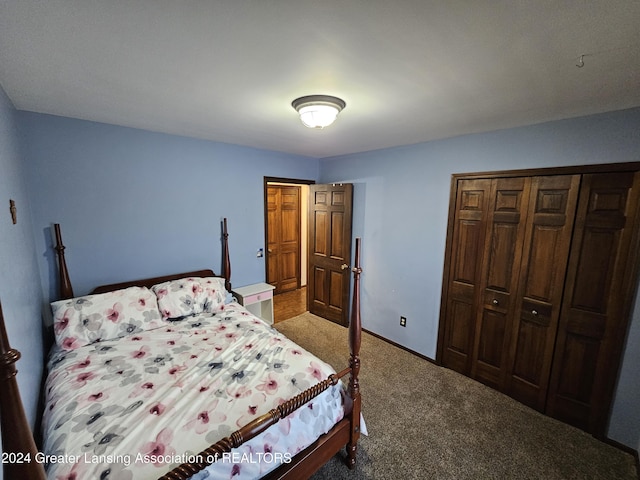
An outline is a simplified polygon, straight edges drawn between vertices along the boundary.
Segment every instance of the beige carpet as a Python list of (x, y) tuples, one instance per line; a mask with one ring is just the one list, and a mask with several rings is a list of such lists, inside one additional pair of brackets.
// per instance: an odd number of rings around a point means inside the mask
[[(579, 430), (538, 413), (502, 394), (452, 371), (437, 366), (364, 332), (361, 355), (362, 364), (360, 380), (363, 398), (363, 412), (369, 432), (359, 443), (356, 469), (349, 471), (337, 457), (322, 468), (313, 479), (516, 479), (619, 479), (638, 480), (634, 457)], [(278, 330), (339, 370), (348, 366), (347, 329), (320, 318), (307, 313), (276, 324)]]

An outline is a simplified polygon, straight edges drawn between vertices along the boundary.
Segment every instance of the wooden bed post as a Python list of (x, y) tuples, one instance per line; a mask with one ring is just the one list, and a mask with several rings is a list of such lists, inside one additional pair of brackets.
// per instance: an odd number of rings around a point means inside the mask
[(25, 414), (16, 379), (17, 371), (14, 364), (20, 359), (20, 353), (16, 350), (11, 348), (6, 331), (2, 309), (0, 305), (0, 418), (2, 435), (3, 465), (4, 478), (9, 479), (45, 480), (45, 473), (42, 465), (36, 461), (37, 450), (30, 427)]
[(351, 317), (349, 328), (349, 336), (350, 354), (349, 365), (351, 369), (351, 373), (348, 386), (350, 396), (353, 402), (353, 407), (351, 413), (351, 426), (350, 439), (347, 445), (347, 466), (351, 469), (355, 468), (356, 461), (357, 445), (360, 435), (361, 398), (358, 378), (360, 367), (361, 327), (360, 304), (360, 277), (362, 270), (360, 263), (360, 238), (356, 238), (355, 253), (355, 259), (353, 271), (354, 285), (354, 290), (352, 302)]
[(223, 275), (225, 279), (225, 288), (227, 292), (231, 292), (232, 288), (230, 280), (231, 276), (231, 268), (229, 252), (228, 241), (227, 218), (223, 218), (223, 223)]
[(60, 227), (60, 224), (56, 223), (54, 227), (56, 239), (56, 244), (55, 249), (58, 255), (59, 269), (59, 288), (61, 299), (69, 299), (74, 297), (74, 295), (68, 271), (64, 252), (65, 248), (62, 242)]

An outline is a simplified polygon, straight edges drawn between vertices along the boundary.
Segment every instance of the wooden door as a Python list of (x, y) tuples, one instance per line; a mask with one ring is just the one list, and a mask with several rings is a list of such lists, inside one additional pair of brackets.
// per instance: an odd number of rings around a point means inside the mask
[(276, 287), (274, 293), (280, 293), (300, 288), (300, 244), (300, 187), (284, 185), (267, 185), (267, 252), (266, 256), (267, 272), (267, 282)]
[(615, 383), (629, 316), (629, 300), (633, 295), (635, 285), (633, 239), (638, 230), (638, 210), (640, 203), (640, 174), (636, 172), (621, 172), (584, 175), (580, 198), (559, 328), (548, 397), (547, 413), (604, 438)]
[(640, 162), (632, 163), (454, 175), (451, 190), (437, 356), (437, 362), (487, 384), (543, 412), (604, 438), (639, 277), (640, 265)]
[(544, 410), (546, 398), (569, 253), (578, 192), (580, 183), (580, 175), (535, 176), (532, 181), (527, 222), (516, 302), (517, 302), (508, 360), (509, 365), (506, 382), (506, 393), (537, 410)]
[(443, 298), (445, 302), (442, 322), (444, 326), (443, 334), (440, 340), (439, 361), (445, 366), (466, 375), (470, 374), (472, 349), (474, 344), (477, 297), (479, 292), (481, 262), (484, 248), (487, 213), (491, 187), (491, 180), (485, 179), (469, 180), (461, 179), (454, 186), (456, 193), (453, 215), (453, 229), (449, 233), (448, 251), (449, 267), (443, 285)]
[(506, 380), (508, 348), (512, 332), (512, 320), (515, 316), (517, 300), (516, 296), (528, 208), (531, 179), (527, 177), (492, 179), (487, 219), (488, 224), (482, 260), (480, 284), (480, 297), (477, 312), (471, 373), (471, 377), (497, 389), (504, 390)]
[(343, 325), (348, 325), (350, 282), (352, 208), (353, 184), (325, 185), (310, 185), (308, 222), (309, 232), (308, 279), (307, 290), (308, 310), (312, 313)]

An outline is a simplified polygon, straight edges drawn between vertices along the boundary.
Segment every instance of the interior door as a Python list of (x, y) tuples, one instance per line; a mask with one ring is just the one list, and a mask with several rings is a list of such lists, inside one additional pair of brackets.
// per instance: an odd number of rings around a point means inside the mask
[(310, 185), (308, 226), (309, 230), (308, 280), (307, 295), (308, 309), (311, 313), (343, 325), (348, 325), (350, 284), (351, 239), (352, 235), (352, 210), (353, 184)]
[(448, 292), (445, 296), (444, 318), (440, 321), (444, 324), (440, 357), (443, 365), (465, 375), (470, 375), (473, 344), (475, 336), (475, 310), (481, 274), (480, 269), (484, 246), (488, 204), (491, 193), (491, 179), (461, 179), (457, 185), (452, 235), (449, 268), (444, 283)]
[(529, 199), (530, 177), (510, 177), (492, 180), (487, 222), (487, 232), (482, 261), (479, 306), (477, 310), (471, 377), (499, 390), (503, 390), (506, 379), (508, 343), (511, 336), (512, 319), (516, 316), (516, 293), (521, 262), (525, 225)]
[(580, 180), (580, 175), (537, 176), (532, 179), (531, 194), (527, 218), (518, 289), (516, 300), (517, 304), (510, 347), (506, 383), (506, 393), (520, 401), (541, 411), (545, 408), (546, 399), (568, 259)]
[(633, 236), (636, 228), (640, 193), (640, 172), (619, 172), (584, 175), (579, 201), (577, 218), (555, 351), (546, 413), (602, 437), (606, 434), (607, 420), (622, 348), (628, 315), (624, 306), (625, 284), (632, 275)]
[(267, 282), (276, 287), (274, 294), (282, 293), (300, 288), (300, 204), (300, 187), (293, 185), (267, 185), (267, 252), (266, 256), (267, 270)]

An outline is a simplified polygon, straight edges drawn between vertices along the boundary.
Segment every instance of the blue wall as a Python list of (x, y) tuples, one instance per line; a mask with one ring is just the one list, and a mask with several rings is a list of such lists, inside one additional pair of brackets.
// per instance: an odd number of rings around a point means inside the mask
[[(0, 86), (0, 253), (0, 297), (8, 334), (11, 346), (22, 353), (22, 358), (15, 364), (19, 372), (17, 378), (27, 416), (33, 427), (35, 422), (43, 367), (43, 353), (41, 308), (42, 296), (31, 225), (31, 210), (25, 180), (24, 164), (20, 151), (15, 109)], [(15, 200), (17, 209), (17, 225), (12, 223), (9, 208), (9, 199)]]
[[(434, 359), (436, 351), (451, 175), (456, 173), (603, 163), (640, 161), (640, 109), (624, 111), (462, 137), (320, 160), (320, 182), (354, 182), (354, 235), (363, 237), (362, 315), (364, 327), (382, 336)], [(611, 438), (640, 451), (640, 312), (638, 306), (633, 317), (609, 430)], [(400, 315), (407, 317), (407, 327), (399, 327)]]
[[(62, 224), (68, 262), (77, 296), (85, 293), (97, 284), (208, 266), (219, 269), (220, 247), (219, 219), (229, 217), (234, 284), (238, 286), (264, 280), (264, 263), (254, 255), (264, 242), (263, 219), (263, 176), (314, 179), (326, 182), (350, 181), (354, 183), (354, 234), (363, 237), (363, 319), (366, 328), (429, 357), (435, 357), (451, 173), (613, 162), (640, 161), (640, 109), (607, 114), (321, 160), (58, 117), (22, 112), (17, 113), (23, 142), (21, 153), (26, 159), (28, 186), (33, 209), (34, 247), (40, 269), (46, 301), (56, 297), (50, 226), (54, 221)], [(640, 451), (640, 313), (636, 307), (615, 400), (609, 435), (615, 440)], [(1, 119), (7, 123), (16, 113), (9, 107)], [(400, 314), (409, 318), (406, 329), (398, 326)]]
[(75, 295), (84, 295), (95, 285), (208, 267), (219, 273), (221, 264), (221, 218), (228, 217), (233, 285), (239, 286), (265, 280), (264, 258), (256, 258), (256, 250), (264, 246), (263, 176), (317, 179), (319, 162), (315, 159), (54, 116), (19, 112), (25, 153), (29, 166), (29, 186), (33, 201), (34, 231), (44, 290), (48, 299), (57, 297), (51, 223), (60, 223)]

